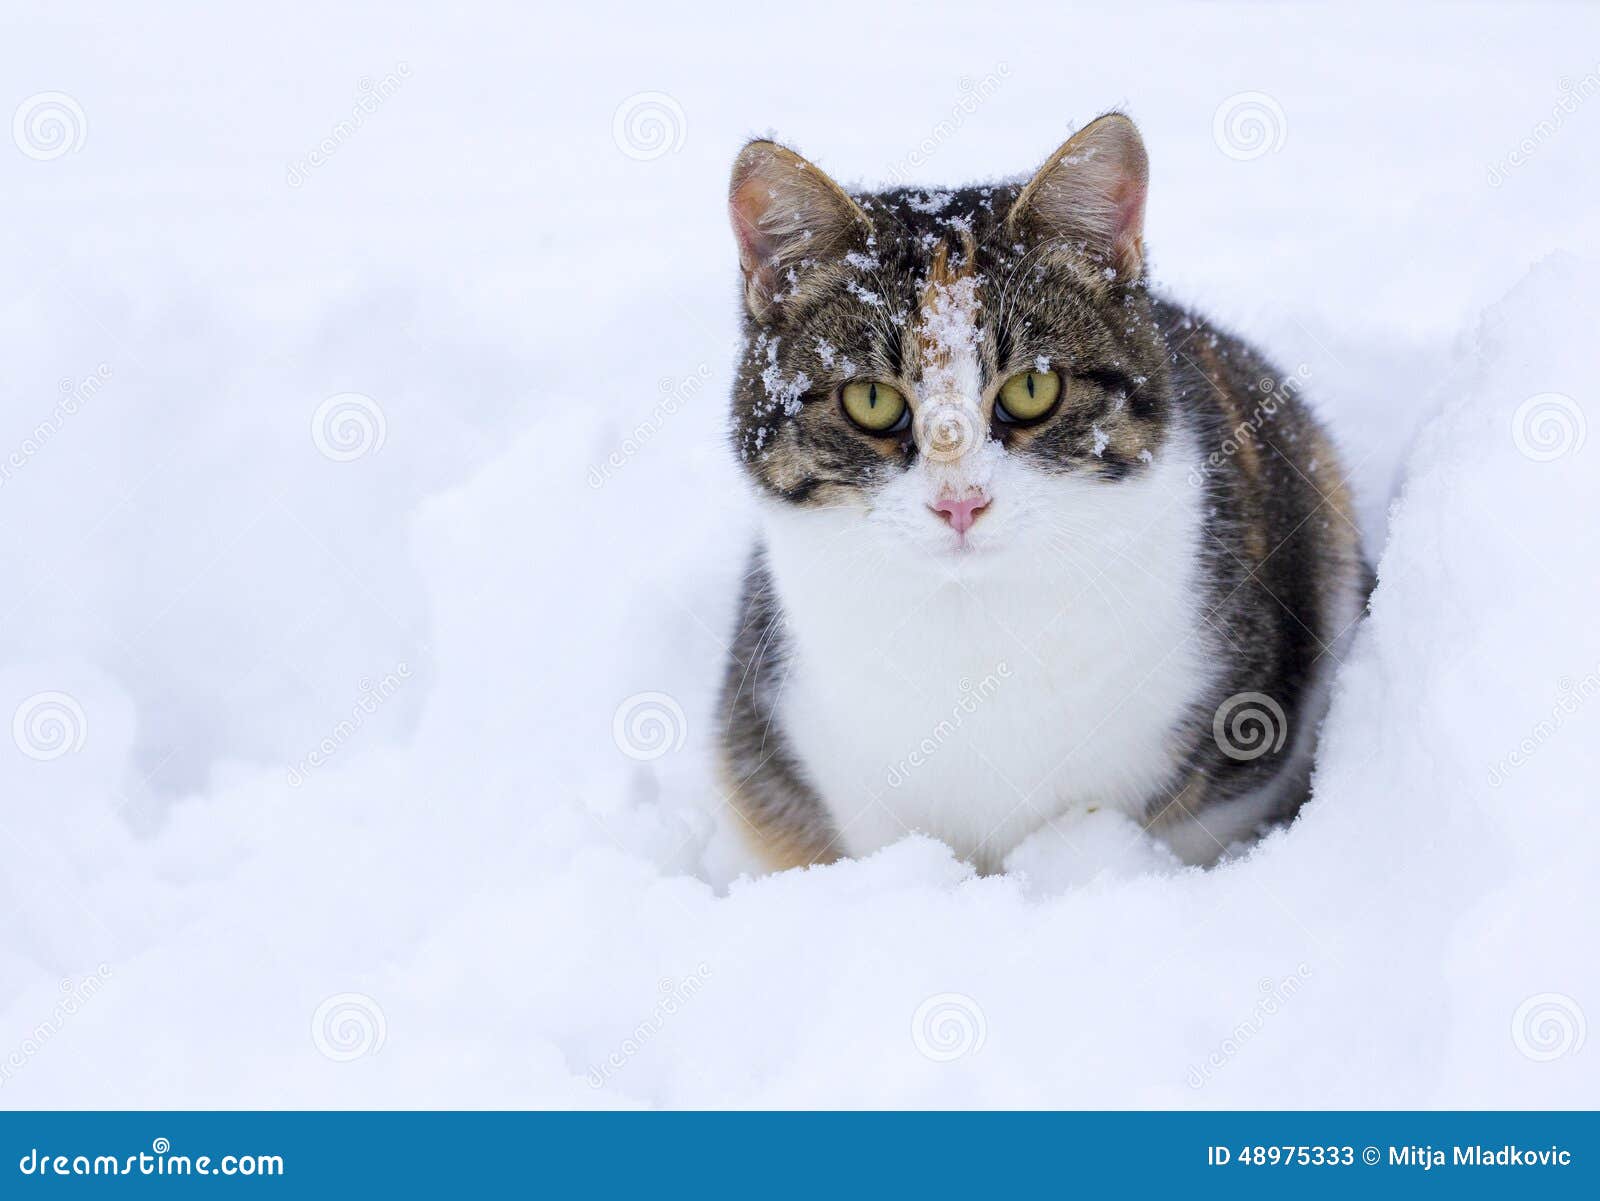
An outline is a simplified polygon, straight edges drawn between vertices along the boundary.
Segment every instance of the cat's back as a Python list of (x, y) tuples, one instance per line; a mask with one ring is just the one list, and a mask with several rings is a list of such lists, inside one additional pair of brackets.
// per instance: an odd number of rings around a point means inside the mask
[(1296, 578), (1313, 594), (1326, 581), (1318, 575), (1358, 568), (1364, 574), (1357, 519), (1349, 483), (1349, 466), (1311, 406), (1312, 371), (1306, 363), (1283, 368), (1241, 337), (1192, 309), (1159, 298), (1151, 305), (1168, 348), (1174, 402), (1194, 438), (1198, 462), (1190, 476), (1212, 506), (1212, 532), (1242, 558), (1294, 590)]

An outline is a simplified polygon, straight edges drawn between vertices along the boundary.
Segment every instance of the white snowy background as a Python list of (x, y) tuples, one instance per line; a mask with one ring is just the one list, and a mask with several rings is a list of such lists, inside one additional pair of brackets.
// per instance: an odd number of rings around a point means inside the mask
[[(1600, 1103), (1597, 837), (1600, 832), (1600, 383), (1600, 13), (1577, 6), (1268, 8), (1029, 5), (531, 6), (9, 3), (0, 37), (0, 429), (0, 1104), (6, 1106), (1594, 1106)], [(712, 785), (713, 699), (753, 520), (722, 432), (736, 323), (735, 263), (723, 209), (727, 165), (745, 137), (775, 131), (847, 183), (959, 182), (1027, 173), (1083, 120), (1118, 106), (1139, 121), (1153, 159), (1147, 235), (1157, 281), (1298, 369), (1347, 454), (1381, 585), (1336, 689), (1310, 804), (1297, 825), (1217, 871), (1175, 870), (1133, 827), (1109, 821), (1035, 837), (1000, 876), (978, 879), (936, 842), (911, 838), (863, 862), (758, 878)], [(664, 742), (642, 745), (617, 716), (651, 693)]]

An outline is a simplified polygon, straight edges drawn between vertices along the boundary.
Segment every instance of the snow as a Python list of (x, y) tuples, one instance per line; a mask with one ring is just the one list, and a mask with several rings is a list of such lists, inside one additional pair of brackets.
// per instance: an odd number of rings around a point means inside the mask
[[(1600, 105), (1555, 108), (1593, 74), (1598, 15), (1563, 7), (1510, 22), (1496, 14), (1176, 8), (1152, 43), (1142, 14), (1037, 12), (1022, 44), (969, 4), (921, 18), (835, 5), (800, 23), (751, 9), (713, 37), (651, 9), (453, 19), (422, 5), (291, 9), (258, 26), (211, 7), (156, 15), (57, 3), (21, 5), (0, 54), (12, 106), (34, 96), (20, 153), (0, 144), (5, 197), (0, 560), (11, 583), (0, 633), (0, 834), (0, 1105), (49, 1106), (1584, 1106), (1600, 1104), (1586, 1019), (1600, 1013), (1593, 780), (1600, 777), (1596, 386), (1600, 237), (1592, 215)], [(738, 296), (722, 201), (728, 164), (744, 136), (770, 124), (843, 181), (883, 180), (914, 151), (918, 193), (1031, 169), (1082, 121), (1115, 104), (1140, 121), (1153, 161), (1147, 237), (1156, 278), (1295, 372), (1344, 445), (1381, 584), (1336, 686), (1310, 804), (1298, 824), (1212, 872), (1194, 872), (1111, 813), (1029, 839), (997, 877), (977, 878), (936, 842), (912, 837), (867, 860), (758, 879), (713, 791), (714, 694), (754, 520), (725, 428)], [(835, 53), (838, 28), (912, 66), (862, 104), (859, 57)], [(1058, 67), (1066, 41), (1138, 49)], [(404, 79), (347, 134), (368, 80)], [(990, 77), (1003, 76), (951, 126), (963, 79)]]
[(916, 211), (932, 215), (942, 213), (953, 200), (953, 193), (936, 191), (928, 193), (913, 193), (906, 198), (906, 204)]
[(854, 280), (846, 282), (846, 289), (860, 300), (875, 307), (883, 307), (884, 302), (881, 296)]

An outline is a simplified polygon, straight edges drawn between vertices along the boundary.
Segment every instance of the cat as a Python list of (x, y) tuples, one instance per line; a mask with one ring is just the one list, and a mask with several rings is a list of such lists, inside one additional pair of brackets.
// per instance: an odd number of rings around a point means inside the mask
[(1076, 132), (1026, 183), (850, 193), (795, 152), (766, 139), (747, 143), (733, 165), (728, 204), (742, 277), (743, 346), (732, 393), (731, 441), (760, 501), (761, 533), (744, 586), (722, 697), (721, 773), (726, 797), (766, 864), (775, 870), (864, 855), (915, 832), (937, 837), (984, 874), (1001, 870), (1010, 850), (1047, 824), (1071, 843), (1073, 819), (1103, 808), (1130, 815), (1187, 863), (1204, 864), (1294, 814), (1307, 795), (1314, 742), (1335, 669), (1372, 588), (1339, 455), (1300, 397), (1301, 376), (1283, 377), (1249, 346), (1149, 290), (1142, 236), (1149, 167), (1140, 133), (1124, 114), (1108, 113)]

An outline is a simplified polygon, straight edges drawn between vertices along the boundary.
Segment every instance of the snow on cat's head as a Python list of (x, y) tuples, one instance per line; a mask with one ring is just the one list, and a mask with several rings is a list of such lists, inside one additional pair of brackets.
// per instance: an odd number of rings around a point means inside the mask
[(1092, 123), (1059, 148), (1026, 184), (850, 194), (800, 155), (767, 140), (748, 143), (733, 167), (728, 205), (743, 274), (746, 342), (733, 394), (733, 437), (737, 452), (780, 519), (827, 538), (865, 535), (881, 550), (907, 553), (947, 570), (1035, 551), (1072, 520), (1091, 520), (1108, 493), (1149, 473), (1167, 437), (1168, 398), (1164, 348), (1144, 286), (1141, 232), (1147, 177), (1146, 154), (1132, 122), (1114, 113)]

